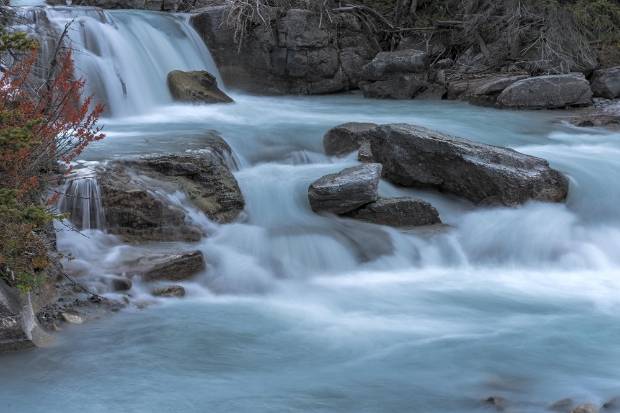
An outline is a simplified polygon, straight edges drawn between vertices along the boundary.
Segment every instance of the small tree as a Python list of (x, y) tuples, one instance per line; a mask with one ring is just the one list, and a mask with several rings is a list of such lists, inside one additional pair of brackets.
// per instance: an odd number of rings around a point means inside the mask
[(12, 65), (0, 73), (0, 278), (24, 290), (28, 290), (37, 284), (42, 273), (48, 266), (47, 256), (49, 249), (40, 233), (56, 216), (49, 206), (55, 203), (55, 198), (44, 200), (41, 195), (58, 169), (58, 162), (70, 163), (92, 142), (104, 137), (97, 123), (103, 109), (102, 105), (93, 105), (91, 97), (81, 99), (85, 81), (74, 78), (74, 69), (71, 51), (61, 47), (62, 37), (49, 65), (46, 79), (38, 79), (34, 74), (38, 53), (36, 43), (30, 40), (23, 34), (9, 34), (2, 32), (0, 36), (0, 52), (11, 55)]

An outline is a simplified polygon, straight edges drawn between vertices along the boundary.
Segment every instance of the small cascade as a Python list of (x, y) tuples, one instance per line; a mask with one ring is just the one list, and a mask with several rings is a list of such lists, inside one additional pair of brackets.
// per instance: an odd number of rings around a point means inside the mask
[[(222, 86), (221, 77), (207, 47), (189, 23), (187, 16), (136, 10), (109, 11), (91, 7), (35, 7), (23, 9), (22, 14), (29, 16), (37, 31), (45, 29), (47, 33), (37, 33), (39, 39), (57, 38), (67, 24), (71, 23), (67, 35), (74, 53), (76, 76), (86, 80), (85, 94), (94, 96), (97, 101), (105, 104), (108, 115), (115, 117), (129, 116), (150, 112), (156, 106), (171, 104), (173, 100), (167, 86), (167, 74), (173, 70), (206, 70), (213, 74)], [(44, 41), (41, 48), (45, 51), (49, 42)], [(43, 19), (46, 23), (44, 27), (40, 23)]]
[(59, 206), (60, 213), (68, 213), (72, 222), (80, 229), (103, 229), (105, 224), (105, 218), (100, 189), (96, 178), (89, 169), (87, 173), (79, 173), (67, 182)]

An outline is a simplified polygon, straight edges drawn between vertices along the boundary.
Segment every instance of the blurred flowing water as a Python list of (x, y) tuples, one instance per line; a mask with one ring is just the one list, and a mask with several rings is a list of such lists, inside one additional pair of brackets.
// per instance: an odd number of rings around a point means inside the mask
[[(192, 208), (181, 193), (168, 193), (171, 200), (187, 209), (192, 220), (202, 226), (209, 235), (199, 244), (127, 245), (97, 229), (87, 230), (88, 239), (68, 230), (59, 233), (59, 248), (75, 257), (66, 267), (86, 280), (115, 273), (120, 263), (142, 255), (146, 249), (201, 249), (207, 258), (208, 270), (185, 285), (189, 295), (184, 300), (159, 300), (148, 297), (146, 287), (136, 283), (132, 300), (154, 303), (144, 309), (130, 308), (110, 318), (63, 331), (53, 347), (0, 357), (0, 407), (17, 412), (405, 412), (488, 412), (481, 400), (494, 395), (508, 399), (507, 412), (542, 412), (554, 401), (568, 397), (600, 404), (620, 395), (620, 253), (620, 133), (572, 128), (556, 120), (561, 112), (509, 112), (452, 102), (363, 100), (358, 94), (318, 97), (255, 97), (234, 93), (235, 105), (182, 106), (163, 99), (140, 113), (104, 119), (108, 138), (91, 146), (83, 155), (85, 165), (127, 156), (201, 149), (206, 132), (217, 129), (236, 152), (240, 168), (235, 173), (247, 202), (244, 220), (220, 227)], [(518, 208), (477, 208), (465, 201), (432, 192), (403, 189), (382, 181), (380, 191), (384, 196), (415, 195), (434, 203), (448, 227), (435, 231), (403, 231), (312, 213), (307, 202), (307, 186), (316, 178), (356, 163), (354, 156), (340, 160), (322, 155), (322, 137), (327, 129), (347, 121), (407, 122), (542, 157), (571, 178), (571, 192), (566, 204), (531, 203)], [(126, 12), (109, 12), (115, 21), (127, 18)], [(141, 21), (151, 19), (151, 13), (138, 13)]]

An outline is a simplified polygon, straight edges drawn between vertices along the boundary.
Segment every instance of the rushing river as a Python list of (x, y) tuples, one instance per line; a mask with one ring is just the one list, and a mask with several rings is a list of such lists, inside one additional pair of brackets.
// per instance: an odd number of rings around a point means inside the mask
[[(314, 97), (254, 97), (232, 92), (235, 105), (179, 106), (164, 100), (145, 109), (131, 102), (104, 121), (108, 138), (91, 146), (83, 156), (85, 163), (136, 155), (200, 149), (206, 131), (217, 130), (233, 148), (240, 168), (235, 173), (247, 202), (244, 220), (219, 227), (188, 206), (180, 193), (169, 194), (210, 235), (197, 245), (129, 246), (98, 230), (87, 231), (88, 239), (69, 231), (59, 233), (59, 248), (77, 257), (67, 265), (87, 278), (112, 274), (117, 263), (139, 256), (146, 249), (201, 249), (207, 258), (208, 270), (186, 284), (187, 298), (156, 300), (138, 282), (132, 291), (134, 302), (151, 305), (132, 306), (109, 318), (63, 331), (51, 347), (0, 358), (0, 411), (25, 413), (44, 412), (467, 412), (488, 411), (481, 400), (493, 395), (507, 398), (510, 412), (539, 412), (563, 397), (602, 404), (620, 393), (620, 134), (568, 127), (557, 120), (560, 112), (509, 112), (451, 102), (366, 100), (357, 95)], [(532, 203), (518, 208), (483, 208), (436, 193), (407, 190), (382, 182), (379, 190), (384, 196), (415, 195), (433, 202), (447, 226), (441, 230), (406, 232), (312, 213), (307, 202), (307, 186), (316, 178), (356, 163), (354, 157), (339, 159), (322, 155), (322, 137), (327, 129), (347, 121), (407, 122), (542, 157), (570, 177), (571, 191), (567, 204)], [(122, 22), (124, 12), (113, 12), (112, 17)]]

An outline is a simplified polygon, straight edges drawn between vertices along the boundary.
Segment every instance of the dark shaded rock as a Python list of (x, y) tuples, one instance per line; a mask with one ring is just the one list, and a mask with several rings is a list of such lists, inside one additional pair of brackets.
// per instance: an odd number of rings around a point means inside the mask
[(132, 242), (155, 241), (197, 241), (201, 239), (202, 231), (198, 228), (185, 223), (185, 214), (181, 208), (171, 205), (167, 199), (151, 190), (148, 184), (131, 173), (126, 166), (119, 162), (114, 162), (97, 171), (97, 178), (101, 191), (102, 203), (105, 213), (106, 228), (109, 232), (120, 236), (127, 241)]
[(500, 93), (504, 90), (509, 86), (518, 81), (525, 79), (529, 77), (528, 75), (517, 75), (513, 76), (500, 76), (487, 79), (480, 84), (473, 92), (473, 95), (496, 95)]
[(570, 412), (572, 413), (598, 413), (599, 409), (596, 405), (587, 403), (589, 404), (583, 404), (576, 407)]
[(114, 291), (127, 291), (131, 289), (132, 287), (132, 282), (130, 279), (123, 277), (116, 277), (111, 280), (111, 286)]
[(592, 91), (588, 82), (581, 73), (573, 73), (564, 75), (551, 75), (528, 78), (516, 82), (506, 88), (498, 97), (497, 102), (501, 107), (511, 108), (534, 109), (551, 109), (568, 107), (573, 106), (586, 106), (592, 104)]
[(358, 154), (358, 161), (364, 163), (372, 163), (373, 161), (373, 157), (370, 142), (366, 141), (364, 142), (363, 142), (359, 149)]
[(458, 99), (469, 100), (475, 103), (495, 103), (498, 95), (509, 86), (518, 81), (530, 77), (524, 74), (510, 75), (497, 75), (473, 76), (466, 76), (462, 78), (449, 81), (447, 87), (447, 99)]
[(426, 53), (422, 51), (409, 49), (410, 50), (401, 50), (389, 52), (379, 52), (363, 69), (365, 79), (377, 81), (385, 79), (386, 75), (408, 73), (421, 73), (425, 72), (427, 68)]
[(614, 99), (620, 97), (620, 66), (611, 68), (596, 70), (593, 74), (591, 81), (591, 85), (592, 91), (595, 97), (601, 97), (609, 99)]
[(609, 411), (620, 411), (620, 397), (614, 397), (603, 404), (602, 408)]
[(337, 173), (324, 176), (310, 185), (308, 194), (310, 205), (313, 211), (318, 212), (328, 212), (338, 214), (344, 214), (376, 200), (378, 197), (378, 186), (382, 168), (380, 164), (365, 164), (349, 168)]
[(337, 155), (344, 155), (357, 150), (361, 147), (364, 142), (368, 142), (368, 132), (377, 127), (378, 125), (371, 123), (365, 123), (351, 122), (336, 127), (329, 130), (323, 137), (323, 144), (325, 153), (330, 156)]
[(135, 263), (134, 271), (142, 276), (142, 279), (149, 282), (154, 281), (177, 281), (189, 279), (197, 273), (202, 271), (206, 268), (203, 254), (199, 251), (192, 251), (192, 252), (169, 254), (162, 254), (149, 256), (142, 258)]
[(392, 99), (412, 99), (425, 90), (428, 86), (427, 82), (419, 79), (415, 74), (397, 74), (389, 76), (388, 79), (371, 82), (363, 82), (359, 84), (365, 98)]
[(173, 98), (180, 101), (200, 103), (229, 103), (234, 101), (231, 98), (219, 89), (216, 78), (207, 71), (195, 71), (187, 72), (176, 70), (169, 73), (167, 77), (167, 83)]
[(574, 401), (570, 398), (566, 398), (555, 402), (549, 406), (548, 410), (559, 412), (570, 413), (574, 405)]
[(429, 203), (420, 199), (408, 198), (392, 198), (390, 199), (379, 199), (347, 214), (349, 217), (360, 220), (376, 224), (397, 227), (412, 227), (417, 226), (432, 225), (441, 223), (437, 210)]
[(186, 293), (185, 288), (181, 286), (177, 285), (170, 286), (158, 288), (151, 291), (151, 295), (159, 297), (184, 297)]
[(371, 147), (374, 161), (383, 164), (383, 176), (396, 184), (413, 187), (430, 187), (464, 197), (476, 203), (512, 205), (517, 205), (531, 200), (557, 202), (562, 201), (566, 198), (568, 190), (568, 180), (560, 173), (550, 168), (546, 160), (522, 154), (511, 149), (482, 144), (446, 135), (420, 127), (404, 124), (382, 125), (371, 133)]

